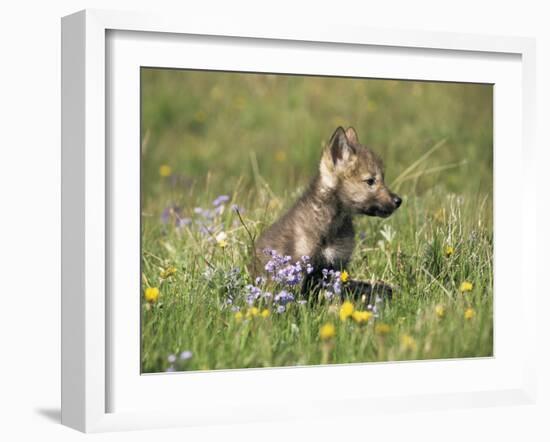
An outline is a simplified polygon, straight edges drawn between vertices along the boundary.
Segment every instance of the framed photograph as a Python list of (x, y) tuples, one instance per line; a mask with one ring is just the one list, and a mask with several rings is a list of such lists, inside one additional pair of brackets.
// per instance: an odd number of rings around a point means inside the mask
[(520, 178), (530, 173), (533, 159), (534, 42), (530, 39), (312, 26), (221, 25), (199, 20), (183, 25), (169, 17), (102, 11), (82, 11), (62, 20), (62, 291), (62, 423), (85, 432), (316, 417), (422, 408), (449, 408), (532, 402), (535, 392), (533, 349), (535, 324), (529, 318), (535, 306), (535, 204)]

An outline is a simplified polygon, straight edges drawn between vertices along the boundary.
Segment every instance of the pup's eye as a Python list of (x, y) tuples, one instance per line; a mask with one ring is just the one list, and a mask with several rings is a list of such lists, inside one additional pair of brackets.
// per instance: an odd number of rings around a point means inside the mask
[(376, 180), (376, 179), (371, 177), (371, 178), (366, 179), (365, 181), (369, 186), (373, 186), (375, 184)]

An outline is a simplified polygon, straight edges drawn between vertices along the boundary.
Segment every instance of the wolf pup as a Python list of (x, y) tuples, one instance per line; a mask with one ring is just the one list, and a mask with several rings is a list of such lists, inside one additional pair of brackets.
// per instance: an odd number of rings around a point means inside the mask
[[(353, 254), (355, 234), (352, 219), (354, 215), (361, 215), (388, 217), (401, 205), (403, 199), (390, 191), (384, 182), (384, 171), (381, 159), (368, 148), (360, 144), (356, 131), (351, 127), (345, 130), (338, 126), (323, 152), (318, 172), (303, 195), (298, 200), (283, 216), (263, 232), (255, 243), (254, 269), (263, 269), (268, 258), (265, 249), (272, 249), (283, 255), (290, 255), (295, 262), (303, 256), (309, 256), (314, 270), (306, 279), (302, 287), (303, 294), (315, 289), (322, 277), (322, 269), (344, 270)], [(371, 283), (363, 281), (349, 280), (344, 286), (342, 296), (365, 296), (370, 303), (373, 294), (380, 294), (391, 297), (392, 287), (383, 283)]]

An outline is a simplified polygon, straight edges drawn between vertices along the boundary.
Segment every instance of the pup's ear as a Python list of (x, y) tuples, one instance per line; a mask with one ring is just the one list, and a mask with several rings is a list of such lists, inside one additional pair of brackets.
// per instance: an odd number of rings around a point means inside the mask
[(342, 127), (338, 127), (332, 136), (329, 142), (328, 148), (330, 152), (332, 159), (334, 165), (345, 164), (349, 162), (356, 154), (355, 148), (352, 145), (351, 146), (346, 133)]
[(359, 144), (359, 141), (358, 136), (356, 130), (352, 127), (351, 126), (346, 129), (345, 134), (350, 143), (357, 144)]
[(343, 128), (339, 126), (332, 136), (326, 148), (324, 149), (320, 165), (320, 172), (323, 185), (329, 188), (336, 188), (340, 174), (351, 168), (356, 160), (356, 153), (355, 149), (350, 143)]

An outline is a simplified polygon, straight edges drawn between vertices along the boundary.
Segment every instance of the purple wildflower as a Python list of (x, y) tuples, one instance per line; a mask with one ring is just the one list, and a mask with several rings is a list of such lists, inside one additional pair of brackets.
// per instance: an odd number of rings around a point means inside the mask
[(199, 231), (202, 235), (209, 236), (213, 235), (214, 229), (211, 227), (203, 223), (200, 223)]
[(310, 257), (306, 255), (307, 256), (302, 256), (301, 259), (302, 263), (305, 265), (306, 269), (306, 273), (309, 274), (313, 272), (313, 267), (310, 262)]
[(246, 296), (246, 300), (248, 304), (249, 305), (253, 305), (255, 301), (259, 299), (262, 295), (262, 290), (254, 285), (249, 284), (245, 286)]
[(161, 214), (161, 220), (162, 224), (168, 224), (171, 220), (173, 217), (177, 220), (179, 217), (181, 213), (181, 209), (177, 206), (173, 205), (169, 205), (171, 206), (168, 206), (164, 209), (163, 210)]
[(277, 313), (284, 313), (286, 309), (285, 306), (281, 305), (278, 305), (276, 309)]
[(161, 220), (162, 224), (166, 224), (169, 222), (170, 218), (170, 208), (166, 208), (162, 211), (161, 216)]
[(175, 362), (176, 362), (176, 355), (172, 354), (170, 354), (167, 358), (168, 362), (172, 364)]
[(230, 197), (227, 195), (221, 195), (214, 199), (214, 200), (212, 204), (215, 207), (217, 207), (223, 204), (228, 201), (229, 201)]
[(291, 260), (291, 256), (285, 256), (279, 255), (276, 251), (269, 249), (264, 249), (264, 253), (272, 258), (268, 261), (265, 266), (265, 270), (272, 275), (277, 273), (280, 269), (284, 268), (289, 264)]
[(326, 269), (322, 269), (322, 274), (323, 278), (322, 279), (321, 284), (325, 291), (327, 298), (331, 299), (335, 295), (339, 295), (341, 292), (341, 285), (340, 272), (330, 269), (331, 270)]
[(284, 256), (271, 249), (265, 249), (264, 253), (271, 257), (265, 266), (265, 270), (270, 274), (271, 279), (275, 282), (292, 287), (297, 285), (303, 281), (304, 273), (309, 274), (314, 270), (309, 261), (309, 257), (305, 256), (293, 264), (291, 256)]
[(194, 213), (201, 216), (206, 219), (209, 220), (213, 219), (215, 217), (215, 213), (212, 211), (208, 209), (204, 209), (200, 207), (195, 207), (194, 209)]
[(294, 300), (294, 295), (285, 290), (281, 290), (276, 296), (275, 294), (274, 300), (277, 304), (281, 305), (285, 305)]
[(192, 358), (193, 354), (191, 351), (187, 350), (181, 353), (179, 357), (181, 361), (186, 361)]
[(190, 224), (191, 224), (191, 219), (186, 217), (181, 217), (177, 216), (176, 219), (176, 227), (181, 228)]

